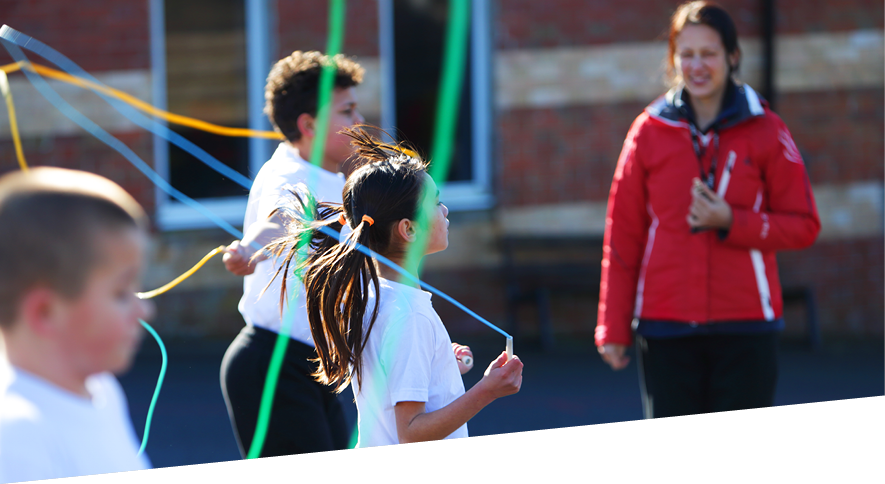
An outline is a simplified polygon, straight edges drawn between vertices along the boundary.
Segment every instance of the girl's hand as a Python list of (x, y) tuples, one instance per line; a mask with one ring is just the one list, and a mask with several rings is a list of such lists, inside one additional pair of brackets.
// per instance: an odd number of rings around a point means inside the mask
[(482, 379), (475, 386), (479, 386), (494, 399), (514, 394), (520, 390), (522, 381), (522, 374), (523, 364), (515, 354), (508, 362), (506, 352), (502, 352), (489, 366), (486, 370)]
[(453, 342), (452, 347), (458, 364), (459, 370), (462, 375), (468, 372), (473, 366), (473, 356), (472, 352), (468, 346), (463, 345)]
[(631, 359), (625, 355), (626, 347), (625, 345), (615, 344), (605, 344), (598, 347), (598, 351), (605, 362), (611, 366), (613, 370), (619, 370), (625, 368)]
[(732, 211), (729, 204), (709, 189), (707, 185), (702, 182), (698, 178), (694, 178), (691, 192), (692, 196), (692, 202), (689, 208), (689, 213), (686, 218), (689, 225), (692, 229), (700, 229), (719, 228), (728, 230), (732, 223)]

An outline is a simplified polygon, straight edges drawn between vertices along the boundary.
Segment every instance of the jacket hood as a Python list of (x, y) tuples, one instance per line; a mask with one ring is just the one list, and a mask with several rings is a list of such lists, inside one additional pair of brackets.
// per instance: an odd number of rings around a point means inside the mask
[[(723, 100), (723, 105), (717, 118), (708, 129), (714, 129), (718, 131), (729, 128), (752, 118), (765, 115), (765, 107), (769, 104), (747, 84), (738, 84), (729, 80)], [(688, 96), (684, 89), (684, 85), (680, 84), (663, 95), (646, 107), (646, 111), (653, 118), (671, 126), (686, 126), (690, 123), (695, 125), (695, 117), (689, 102), (687, 102)]]

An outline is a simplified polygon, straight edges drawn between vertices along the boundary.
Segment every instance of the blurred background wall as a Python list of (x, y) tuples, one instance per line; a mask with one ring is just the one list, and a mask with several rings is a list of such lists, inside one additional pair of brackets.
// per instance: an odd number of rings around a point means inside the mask
[[(442, 199), (450, 208), (450, 249), (426, 259), (425, 279), (498, 325), (505, 322), (506, 302), (500, 238), (512, 234), (602, 235), (608, 188), (628, 126), (649, 102), (665, 91), (662, 70), (669, 16), (679, 2), (659, 0), (586, 1), (474, 0), (468, 67), (463, 89), (455, 158)], [(737, 24), (743, 56), (739, 77), (765, 95), (789, 127), (808, 169), (823, 224), (819, 240), (808, 250), (778, 254), (782, 284), (813, 289), (823, 336), (883, 338), (883, 129), (883, 3), (869, 0), (722, 0)], [(327, 30), (327, 2), (311, 0), (27, 0), (0, 0), (0, 21), (54, 47), (107, 84), (170, 111), (222, 125), (270, 129), (262, 113), (264, 80), (272, 63), (294, 50), (324, 50)], [(365, 81), (358, 89), (360, 108), (368, 122), (394, 129), (429, 154), (447, 5), (444, 0), (350, 0), (347, 5), (344, 51), (366, 67)], [(191, 266), (211, 249), (232, 239), (197, 213), (170, 200), (117, 153), (66, 119), (38, 94), (20, 73), (9, 77), (28, 163), (93, 170), (118, 182), (148, 208), (154, 224), (145, 289), (161, 286)], [(73, 105), (123, 141), (178, 188), (236, 226), (242, 224), (247, 192), (124, 118), (96, 96), (74, 87), (53, 84)], [(156, 328), (165, 336), (231, 339), (243, 323), (236, 309), (243, 283), (215, 260), (172, 292), (157, 298)], [(176, 131), (251, 179), (272, 151), (274, 142), (221, 137), (174, 127)], [(597, 293), (552, 296), (552, 325), (557, 337), (589, 336), (595, 325)], [(454, 335), (487, 334), (487, 330), (447, 303), (434, 303)], [(18, 169), (5, 112), (0, 117), (0, 173)], [(788, 334), (803, 334), (807, 315), (801, 305), (790, 304), (786, 310)], [(518, 311), (521, 333), (537, 333), (537, 315), (531, 305)], [(13, 62), (4, 50), (0, 63)]]

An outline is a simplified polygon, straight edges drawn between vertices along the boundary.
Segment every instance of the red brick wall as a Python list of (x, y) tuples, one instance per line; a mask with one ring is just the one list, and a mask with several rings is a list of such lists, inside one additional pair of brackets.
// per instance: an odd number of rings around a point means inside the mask
[[(496, 193), (501, 204), (507, 206), (605, 199), (622, 141), (632, 121), (646, 103), (631, 102), (611, 105), (600, 104), (559, 108), (509, 110), (506, 114), (498, 117), (499, 165)], [(777, 92), (777, 111), (788, 125), (805, 160), (813, 183), (840, 183), (883, 178), (883, 92), (881, 88), (789, 93)], [(667, 28), (668, 17), (680, 2), (660, 0), (625, 0), (621, 2), (558, 0), (543, 3), (526, 0), (508, 0), (497, 3), (496, 29), (498, 49), (534, 48), (651, 41)], [(829, 32), (883, 27), (883, 3), (866, 0), (835, 1), (831, 0), (783, 0), (777, 2), (777, 34)], [(759, 0), (724, 0), (719, 3), (731, 13), (742, 37), (759, 36)]]
[[(666, 39), (670, 16), (681, 2), (670, 0), (624, 0), (616, 2), (601, 0), (551, 0), (544, 2), (533, 0), (501, 0), (496, 3), (496, 44), (499, 49), (529, 49), (627, 42), (644, 42)], [(858, 29), (883, 28), (883, 2), (870, 0), (776, 0), (776, 33), (788, 34), (830, 31), (848, 31)], [(735, 23), (740, 38), (760, 36), (761, 1), (757, 0), (719, 0), (719, 4), (728, 11)]]
[[(499, 118), (500, 148), (498, 200), (504, 207), (589, 200), (605, 201), (623, 138), (634, 117), (642, 108), (642, 102), (552, 109), (524, 109), (511, 111)], [(846, 91), (831, 91), (781, 94), (777, 108), (790, 129), (803, 155), (812, 184), (844, 183), (884, 179), (882, 155), (885, 150), (883, 142), (883, 93), (879, 88)], [(883, 333), (883, 253), (885, 246), (880, 238), (820, 242), (806, 250), (779, 253), (780, 272), (784, 285), (810, 285), (816, 293), (822, 332), (881, 337)], [(554, 321), (558, 329), (585, 330), (573, 320), (566, 300), (554, 304)], [(787, 306), (788, 332), (804, 332), (804, 313), (795, 306)], [(530, 329), (536, 322), (535, 308), (527, 308), (520, 313)], [(485, 307), (492, 315), (501, 314), (501, 307), (485, 301)], [(482, 289), (473, 286), (460, 289), (465, 295)], [(461, 281), (472, 281), (476, 277), (466, 277)]]
[(862, 29), (882, 29), (885, 24), (885, 4), (880, 0), (774, 0), (777, 11), (776, 33), (796, 33), (841, 32)]
[[(0, 5), (0, 21), (46, 44), (69, 58), (90, 73), (150, 68), (149, 2), (145, 0), (87, 0), (76, 2), (57, 0), (1, 0)], [(79, 136), (52, 136), (22, 139), (24, 154), (29, 165), (36, 166), (46, 165), (80, 169), (100, 174), (115, 181), (132, 194), (151, 214), (154, 206), (153, 185), (121, 155), (89, 134)], [(147, 163), (153, 164), (151, 135), (141, 130), (127, 133), (112, 133), (131, 148)], [(18, 168), (12, 141), (7, 136), (0, 144), (0, 174)], [(0, 63), (12, 62), (12, 58), (4, 49), (0, 49)], [(35, 61), (55, 67), (39, 57), (28, 55)], [(17, 116), (24, 117), (29, 113), (18, 111)], [(7, 116), (4, 108), (2, 116)]]
[(499, 184), (497, 192), (498, 203), (503, 206), (525, 205), (606, 199), (620, 148), (631, 123), (644, 107), (644, 103), (624, 103), (617, 104), (538, 109), (521, 109), (509, 111), (497, 121), (500, 139), (499, 154)]
[(815, 292), (822, 333), (837, 333), (866, 336), (883, 336), (883, 322), (885, 318), (883, 272), (885, 265), (885, 239), (880, 237), (846, 241), (818, 242), (810, 248), (800, 251), (785, 251), (778, 253), (778, 263), (783, 285), (809, 285)]
[[(145, 0), (85, 0), (77, 1), (55, 0), (1, 0), (0, 5), (0, 21), (19, 31), (43, 42), (66, 56), (89, 72), (135, 69), (148, 69), (150, 64), (149, 2)], [(4, 64), (13, 61), (5, 49), (0, 49), (0, 61)]]
[[(56, 49), (89, 72), (150, 68), (149, 2), (145, 0), (86, 0), (79, 2), (56, 0), (0, 0), (0, 21)], [(83, 169), (107, 176), (120, 184), (129, 191), (152, 213), (154, 205), (153, 184), (115, 151), (89, 135), (32, 138), (23, 140), (26, 159), (30, 165), (49, 165)], [(279, 45), (282, 56), (296, 49), (326, 49), (328, 2), (292, 0), (279, 0), (277, 4), (280, 32)], [(350, 55), (377, 56), (377, 2), (370, 0), (351, 0), (347, 5), (344, 52)], [(128, 145), (144, 160), (152, 165), (153, 159), (150, 134), (141, 130), (128, 133), (112, 133)], [(11, 140), (0, 141), (0, 174), (18, 168)], [(12, 62), (12, 58), (0, 48), (0, 63)]]
[(881, 88), (851, 90), (786, 93), (778, 95), (777, 111), (789, 128), (804, 159), (812, 183), (842, 183), (866, 180), (883, 180), (885, 173), (883, 169), (883, 154), (885, 150), (882, 133), (885, 129), (885, 116), (883, 112), (885, 97)]
[[(645, 106), (641, 101), (608, 105), (602, 104), (556, 108), (511, 110), (498, 118), (499, 148), (498, 199), (502, 206), (516, 206), (589, 200), (600, 201), (605, 200), (623, 140), (632, 122)], [(780, 94), (777, 109), (791, 131), (806, 163), (812, 183), (842, 183), (885, 178), (881, 156), (885, 150), (882, 134), (885, 130), (884, 97), (880, 88), (854, 90), (801, 92)]]
[[(99, 174), (116, 182), (133, 195), (149, 214), (153, 213), (154, 203), (154, 185), (123, 156), (96, 138), (89, 135), (83, 136), (57, 136), (42, 138), (27, 138), (22, 140), (23, 148), (27, 163), (31, 166), (55, 166), (83, 170)], [(153, 165), (152, 134), (142, 131), (136, 132), (120, 133), (112, 133), (130, 148), (149, 165)], [(12, 141), (7, 139), (0, 142), (0, 175), (19, 168)]]
[[(778, 253), (778, 264), (782, 287), (807, 286), (814, 290), (821, 332), (825, 342), (828, 335), (849, 335), (855, 337), (882, 337), (885, 333), (885, 319), (883, 269), (885, 262), (885, 238), (875, 237), (849, 241), (819, 242), (807, 249), (800, 251), (785, 251)], [(478, 314), (506, 331), (512, 331), (506, 318), (506, 297), (503, 280), (499, 271), (494, 269), (473, 269), (469, 270), (437, 270), (424, 275), (426, 281), (467, 306)], [(550, 313), (555, 333), (591, 336), (596, 323), (596, 307), (598, 303), (598, 293), (566, 294), (552, 293)], [(494, 335), (493, 331), (450, 303), (434, 296), (434, 306), (454, 338), (466, 335)], [(538, 337), (538, 314), (535, 302), (526, 302), (517, 307), (517, 329), (523, 336)], [(803, 336), (807, 330), (805, 308), (798, 302), (785, 304), (786, 335)]]
[[(556, 108), (508, 110), (497, 117), (496, 199), (502, 207), (527, 206), (538, 204), (605, 200), (623, 139), (631, 123), (648, 102), (585, 105)], [(791, 131), (805, 161), (812, 184), (836, 184), (885, 179), (882, 158), (885, 151), (882, 88), (878, 87), (808, 92), (777, 92), (777, 110)], [(495, 27), (497, 49), (534, 49), (664, 40), (669, 16), (680, 2), (655, 0), (624, 0), (620, 2), (565, 0), (538, 2), (527, 0), (496, 1)], [(780, 273), (785, 285), (809, 284), (815, 291), (823, 333), (883, 336), (883, 254), (885, 246), (882, 236), (855, 240), (821, 241), (807, 250), (779, 253)], [(777, 0), (776, 34), (792, 34), (837, 32), (883, 28), (883, 2), (864, 0)], [(485, 291), (491, 297), (477, 300), (475, 309), (503, 321), (503, 294), (492, 277), (454, 275), (438, 275), (442, 290), (448, 288), (465, 297)], [(741, 38), (759, 37), (760, 5), (759, 0), (723, 0), (719, 2), (733, 15)], [(561, 330), (584, 331), (585, 312), (594, 310), (595, 300), (582, 306), (563, 300), (554, 303), (554, 326)], [(788, 306), (788, 331), (804, 330), (803, 313), (794, 306)], [(534, 307), (520, 312), (530, 328), (536, 323)], [(454, 310), (449, 316), (458, 324), (474, 324)]]
[[(325, 51), (328, 32), (328, 20), (329, 10), (328, 1), (278, 0), (279, 58), (285, 57), (295, 50), (314, 50)], [(351, 0), (346, 3), (346, 11), (343, 53), (350, 56), (378, 56), (378, 11), (377, 0)]]

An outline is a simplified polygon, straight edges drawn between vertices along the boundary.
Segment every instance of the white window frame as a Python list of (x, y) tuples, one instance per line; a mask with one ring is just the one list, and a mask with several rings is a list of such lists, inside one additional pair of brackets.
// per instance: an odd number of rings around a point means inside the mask
[[(471, 5), (471, 75), (472, 157), (472, 180), (450, 182), (441, 187), (441, 199), (451, 211), (481, 210), (491, 208), (495, 201), (492, 191), (492, 117), (493, 109), (492, 70), (492, 48), (490, 10), (490, 0), (472, 0)], [(388, 133), (394, 133), (396, 124), (393, 18), (393, 0), (379, 0), (379, 37), (381, 92), (381, 125)]]
[[(273, 0), (245, 0), (248, 115), (249, 128), (255, 130), (272, 130), (271, 125), (263, 114), (265, 78), (272, 64), (276, 38), (275, 10)], [(150, 0), (151, 59), (152, 77), (152, 101), (157, 108), (166, 109), (167, 104), (166, 77), (166, 58), (164, 8), (165, 0)], [(210, 219), (180, 202), (170, 199), (165, 191), (155, 187), (156, 207), (156, 223), (161, 230), (203, 229), (216, 226)], [(242, 227), (248, 196), (243, 196), (197, 199), (202, 205), (225, 221), (237, 227)], [(249, 145), (249, 179), (253, 178), (270, 156), (276, 144), (274, 140), (251, 139)], [(162, 137), (154, 135), (153, 142), (155, 169), (164, 179), (169, 180), (169, 143)], [(202, 163), (194, 158), (193, 163)]]

